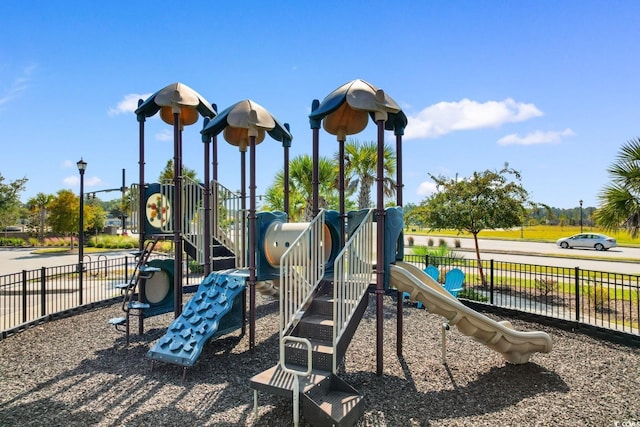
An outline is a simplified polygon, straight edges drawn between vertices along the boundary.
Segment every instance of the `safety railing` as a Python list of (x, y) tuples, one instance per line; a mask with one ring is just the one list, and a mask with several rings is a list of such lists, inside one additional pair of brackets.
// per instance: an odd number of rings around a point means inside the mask
[(242, 203), (241, 195), (232, 191), (225, 187), (217, 181), (212, 181), (212, 216), (211, 223), (214, 236), (218, 242), (226, 247), (236, 255), (236, 267), (246, 267), (246, 236), (244, 240), (242, 230), (246, 230), (247, 212), (242, 210)]
[(204, 237), (204, 221), (205, 217), (204, 202), (204, 190), (203, 186), (187, 177), (183, 177), (182, 192), (182, 227), (183, 237), (186, 242), (195, 248), (196, 259), (197, 263), (201, 265), (205, 263), (204, 256), (204, 246), (208, 243)]
[(465, 274), (464, 290), (458, 294), (459, 298), (481, 301), (499, 307), (597, 326), (634, 335), (640, 335), (640, 275), (634, 275), (582, 269), (576, 267), (557, 267), (490, 260), (483, 260), (448, 257), (404, 255), (405, 261), (424, 266), (431, 264), (439, 268), (442, 282), (450, 269), (459, 267)]
[(370, 210), (337, 256), (334, 265), (334, 301), (333, 358), (332, 372), (336, 373), (338, 361), (337, 357), (338, 353), (337, 346), (349, 323), (362, 297), (368, 288), (373, 276), (373, 258), (375, 241), (374, 236), (373, 210)]
[[(211, 182), (210, 207), (210, 220), (212, 236), (216, 239), (218, 243), (226, 247), (236, 255), (236, 267), (246, 267), (246, 234), (241, 231), (246, 230), (247, 212), (242, 209), (242, 196), (230, 190), (215, 180)], [(212, 245), (213, 243), (204, 238), (204, 225), (206, 213), (204, 209), (204, 186), (188, 177), (183, 177), (181, 207), (182, 205), (181, 224), (183, 237), (189, 244), (195, 248), (196, 260), (199, 264), (204, 264), (204, 249), (207, 244)], [(160, 183), (159, 192), (167, 202), (166, 220), (161, 223), (161, 229), (163, 233), (172, 233), (174, 229), (172, 207), (174, 184), (170, 182)], [(134, 184), (132, 188), (132, 202), (131, 206), (132, 230), (138, 232), (139, 208), (137, 199), (139, 195), (139, 186)]]
[(324, 245), (329, 243), (324, 241), (325, 212), (321, 211), (293, 242), (282, 256), (280, 262), (280, 340), (293, 328), (302, 316), (305, 307), (310, 301), (313, 292), (321, 281), (324, 274)]

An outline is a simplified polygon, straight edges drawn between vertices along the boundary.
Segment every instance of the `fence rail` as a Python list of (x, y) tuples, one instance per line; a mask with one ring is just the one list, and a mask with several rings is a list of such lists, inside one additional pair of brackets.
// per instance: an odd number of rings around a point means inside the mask
[(490, 260), (479, 260), (431, 256), (405, 255), (405, 261), (424, 267), (430, 264), (437, 266), (443, 279), (450, 268), (461, 268), (465, 274), (465, 289), (458, 297), (470, 299), (483, 300), (495, 306), (566, 320), (574, 321), (635, 335), (640, 335), (640, 276), (634, 275), (564, 267), (557, 267)]
[[(0, 276), (0, 340), (15, 332), (25, 328), (31, 324), (41, 322), (63, 313), (121, 298), (121, 291), (114, 286), (128, 281), (136, 265), (135, 256), (111, 258), (101, 255), (94, 261), (55, 267), (43, 267)], [(166, 258), (166, 255), (159, 254), (151, 258)], [(79, 273), (81, 268), (83, 272), (81, 282)]]
[[(578, 322), (640, 337), (640, 275), (635, 275), (562, 267), (556, 267), (489, 260), (480, 262), (476, 260), (429, 256), (405, 255), (405, 261), (424, 267), (430, 264), (436, 265), (441, 271), (440, 277), (444, 278), (450, 268), (461, 268), (465, 274), (465, 288), (460, 297), (470, 299), (484, 299), (491, 305), (549, 317)], [(120, 297), (120, 291), (115, 288), (116, 284), (127, 281), (135, 266), (135, 258), (131, 256), (108, 259), (103, 254), (94, 261), (84, 262), (82, 287), (80, 287), (78, 264), (30, 270), (0, 276), (0, 340), (33, 323), (44, 321), (58, 314), (108, 301)]]

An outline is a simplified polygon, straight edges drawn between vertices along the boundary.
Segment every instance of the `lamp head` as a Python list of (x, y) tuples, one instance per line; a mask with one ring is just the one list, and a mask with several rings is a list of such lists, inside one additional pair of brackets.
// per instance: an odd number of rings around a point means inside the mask
[(77, 163), (77, 167), (80, 173), (83, 174), (86, 169), (88, 163), (81, 158)]

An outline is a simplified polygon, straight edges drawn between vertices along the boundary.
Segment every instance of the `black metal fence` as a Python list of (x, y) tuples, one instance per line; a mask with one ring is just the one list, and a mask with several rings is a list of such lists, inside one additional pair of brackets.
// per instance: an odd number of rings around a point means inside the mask
[[(414, 255), (405, 255), (404, 260), (423, 267), (432, 264), (439, 268), (442, 282), (450, 268), (460, 268), (465, 274), (465, 288), (458, 298), (483, 301), (493, 306), (560, 319), (583, 323), (640, 337), (640, 276), (564, 267), (556, 267), (489, 260), (478, 260)], [(137, 261), (131, 256), (109, 259), (104, 256), (98, 256), (97, 260), (83, 263), (82, 282), (77, 264), (32, 270), (24, 270), (19, 273), (0, 276), (0, 339), (38, 322), (46, 321), (69, 312), (115, 301), (121, 297), (120, 291), (114, 285), (128, 281)], [(188, 280), (199, 281), (203, 274), (185, 275)]]
[[(114, 286), (128, 281), (135, 268), (136, 259), (133, 255), (116, 258), (108, 258), (101, 254), (95, 261), (84, 262), (80, 268), (78, 264), (27, 270), (17, 273), (0, 276), (0, 340), (35, 323), (46, 321), (73, 311), (113, 302), (122, 298), (121, 290)], [(187, 278), (197, 280), (202, 274), (189, 275), (185, 274)], [(166, 255), (158, 254), (151, 259), (166, 258)]]
[(440, 271), (440, 281), (444, 282), (448, 270), (459, 267), (465, 274), (464, 290), (457, 297), (482, 301), (494, 306), (560, 319), (573, 321), (635, 335), (640, 335), (640, 276), (564, 267), (556, 267), (489, 260), (462, 259), (456, 258), (413, 255), (405, 255), (405, 261), (424, 267), (430, 264), (437, 266)]

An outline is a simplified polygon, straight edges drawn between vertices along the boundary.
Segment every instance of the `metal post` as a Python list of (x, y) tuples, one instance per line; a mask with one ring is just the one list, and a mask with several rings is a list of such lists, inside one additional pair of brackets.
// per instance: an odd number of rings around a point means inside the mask
[(83, 255), (84, 233), (84, 174), (88, 163), (81, 158), (77, 163), (80, 176), (80, 189), (79, 212), (79, 222), (78, 245), (78, 252), (79, 256), (78, 263), (79, 285), (79, 305), (83, 305), (83, 261), (84, 253)]
[(182, 313), (182, 289), (183, 269), (182, 260), (183, 256), (182, 235), (182, 172), (180, 118), (180, 112), (174, 112), (174, 183), (173, 206), (173, 219), (174, 233), (173, 238), (175, 255), (174, 253), (174, 315), (177, 319)]
[(579, 200), (580, 210), (580, 231), (582, 234), (583, 230), (583, 199)]
[(46, 267), (41, 267), (40, 275), (41, 287), (41, 316), (44, 317), (47, 313), (46, 300)]
[[(204, 274), (206, 278), (211, 273), (211, 246), (212, 242), (211, 231), (211, 191), (210, 168), (210, 145), (211, 137), (202, 135), (202, 141), (204, 144), (204, 187), (203, 191), (204, 203), (204, 228), (203, 232), (204, 246)], [(209, 122), (209, 118), (205, 117), (203, 127), (204, 129)]]
[(576, 308), (575, 306), (576, 317), (575, 321), (580, 321), (580, 296), (581, 298), (580, 291), (580, 276), (579, 267), (575, 267), (574, 273), (575, 287), (575, 300)]
[(256, 299), (256, 207), (256, 136), (250, 133), (250, 180), (249, 187), (250, 197), (249, 220), (249, 289), (250, 323), (249, 344), (251, 350), (255, 347)]
[(377, 201), (376, 205), (377, 231), (376, 260), (376, 324), (377, 360), (376, 373), (380, 377), (383, 373), (383, 360), (384, 356), (383, 345), (383, 306), (385, 267), (384, 250), (384, 221), (385, 217), (384, 202), (384, 119), (378, 118), (378, 112), (376, 114), (378, 128), (377, 137), (377, 174), (376, 178), (377, 184)]

